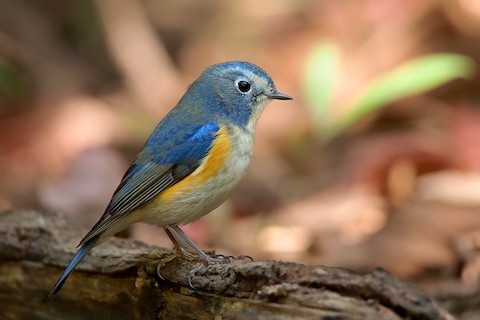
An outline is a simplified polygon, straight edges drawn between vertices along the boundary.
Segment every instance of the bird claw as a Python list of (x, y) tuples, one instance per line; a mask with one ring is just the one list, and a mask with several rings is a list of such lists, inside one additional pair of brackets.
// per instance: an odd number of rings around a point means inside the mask
[(249, 261), (254, 262), (254, 260), (251, 256), (247, 255), (241, 255), (236, 257), (235, 256), (235, 260), (251, 260)]
[(198, 255), (188, 252), (187, 250), (182, 247), (179, 248), (181, 249), (179, 249), (181, 253), (186, 259), (193, 260), (198, 260)]
[(251, 262), (254, 262), (254, 259), (250, 256), (246, 255), (234, 256), (220, 254), (216, 254), (214, 258), (215, 262), (222, 263), (231, 263), (235, 261), (246, 260), (251, 260)]
[(158, 277), (163, 281), (167, 280), (161, 275), (160, 270), (160, 269), (162, 265), (162, 263), (158, 263), (157, 265), (156, 272)]
[[(188, 278), (188, 285), (192, 290), (196, 290), (196, 288), (193, 284), (193, 279), (201, 268), (209, 265), (220, 264), (230, 264), (236, 261), (243, 260), (249, 260), (254, 261), (253, 258), (247, 255), (234, 256), (221, 254), (216, 254), (209, 256), (205, 254), (202, 256), (191, 253), (181, 247), (176, 251), (181, 253), (186, 259), (191, 260), (199, 260), (203, 263), (190, 270)], [(165, 282), (166, 278), (162, 276), (160, 271), (164, 263), (158, 263), (157, 266), (156, 271), (158, 278)]]
[(231, 263), (235, 261), (235, 258), (232, 256), (220, 254), (216, 254), (211, 257), (212, 256), (208, 256), (207, 264), (208, 263), (213, 263), (211, 264), (220, 263)]
[(161, 275), (160, 270), (160, 269), (171, 261), (175, 259), (177, 257), (174, 255), (170, 255), (167, 257), (163, 258), (158, 262), (156, 270), (157, 275), (159, 278), (159, 279), (163, 281), (167, 279)]
[(192, 281), (193, 277), (197, 274), (196, 273), (204, 266), (201, 264), (196, 267), (190, 270), (188, 278), (188, 284), (191, 289), (196, 290), (195, 286), (193, 285)]
[(189, 287), (193, 290), (197, 290), (196, 289), (193, 285), (192, 282), (192, 278), (190, 275), (188, 278), (188, 283)]

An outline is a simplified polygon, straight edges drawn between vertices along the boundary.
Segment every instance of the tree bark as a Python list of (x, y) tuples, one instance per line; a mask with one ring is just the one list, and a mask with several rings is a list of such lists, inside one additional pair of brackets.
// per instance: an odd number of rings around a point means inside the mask
[(73, 227), (59, 214), (31, 211), (14, 210), (0, 214), (0, 319), (282, 319), (454, 319), (450, 314), (435, 304), (433, 300), (414, 287), (389, 275), (386, 271), (379, 269), (363, 275), (344, 269), (320, 266), (306, 266), (294, 263), (273, 261), (241, 262), (205, 266), (198, 262), (180, 257), (170, 250), (148, 246), (139, 242), (115, 238), (96, 248), (82, 261), (58, 294), (50, 300), (46, 299), (47, 294), (74, 254), (78, 240), (83, 236), (84, 231)]

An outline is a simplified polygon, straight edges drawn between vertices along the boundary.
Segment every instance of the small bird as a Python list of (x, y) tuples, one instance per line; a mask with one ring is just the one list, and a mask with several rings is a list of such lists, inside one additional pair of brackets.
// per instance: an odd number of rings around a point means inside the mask
[(193, 222), (213, 210), (226, 200), (231, 192), (244, 176), (253, 154), (255, 129), (258, 120), (267, 103), (273, 99), (289, 100), (293, 98), (277, 91), (271, 77), (261, 68), (251, 63), (235, 61), (216, 64), (206, 69), (197, 80), (193, 82), (175, 107), (159, 123), (134, 161), (126, 172), (100, 219), (80, 242), (78, 251), (62, 275), (48, 294), (49, 299), (59, 291), (72, 271), (91, 249), (132, 224), (138, 222), (146, 222), (163, 228), (178, 251), (187, 256), (191, 256), (176, 239), (182, 239), (206, 263), (216, 262), (218, 258), (208, 257), (178, 226)]

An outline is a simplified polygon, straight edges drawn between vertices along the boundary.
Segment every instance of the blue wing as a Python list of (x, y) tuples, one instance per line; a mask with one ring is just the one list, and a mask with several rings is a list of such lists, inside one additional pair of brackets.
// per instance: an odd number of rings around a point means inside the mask
[(113, 224), (129, 213), (144, 205), (164, 190), (178, 182), (193, 172), (200, 164), (202, 160), (207, 154), (216, 137), (216, 133), (221, 129), (217, 122), (213, 121), (201, 126), (192, 126), (187, 129), (183, 127), (180, 135), (178, 131), (168, 130), (160, 126), (156, 128), (135, 161), (127, 171), (112, 198), (104, 214), (93, 228), (82, 240), (79, 245), (82, 245), (95, 236), (99, 235)]

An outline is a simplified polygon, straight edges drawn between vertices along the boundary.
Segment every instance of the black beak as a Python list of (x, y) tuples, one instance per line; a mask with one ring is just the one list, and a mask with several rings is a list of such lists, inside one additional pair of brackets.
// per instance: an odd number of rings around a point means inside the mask
[(277, 92), (271, 94), (267, 94), (267, 97), (270, 99), (287, 100), (293, 100), (293, 97), (291, 97), (285, 94)]

